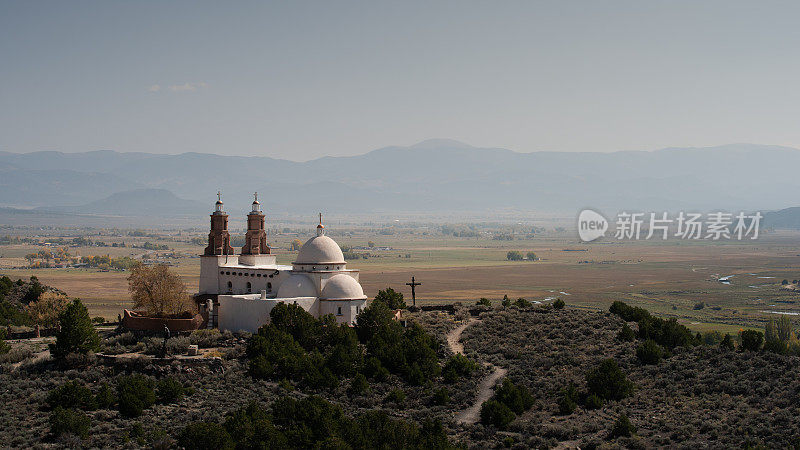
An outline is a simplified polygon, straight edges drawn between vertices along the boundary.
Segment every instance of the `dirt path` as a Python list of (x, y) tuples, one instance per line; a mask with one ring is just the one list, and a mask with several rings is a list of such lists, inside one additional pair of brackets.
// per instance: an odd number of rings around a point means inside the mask
[(447, 333), (446, 337), (447, 339), (448, 346), (453, 353), (459, 353), (463, 354), (464, 349), (462, 344), (460, 343), (460, 339), (461, 335), (466, 328), (473, 323), (478, 320), (473, 318), (468, 321)]
[(492, 366), (486, 362), (485, 367), (493, 367), (494, 371), (483, 380), (479, 386), (478, 394), (473, 405), (457, 414), (455, 418), (457, 422), (467, 424), (474, 424), (479, 420), (480, 410), (482, 403), (488, 400), (492, 397), (494, 387), (499, 379), (506, 375), (507, 371), (505, 368)]
[[(499, 379), (506, 375), (507, 371), (505, 368), (493, 366), (485, 362), (483, 366), (494, 370), (480, 383), (474, 404), (456, 414), (455, 419), (458, 423), (469, 424), (474, 424), (479, 420), (480, 408), (482, 403), (490, 399), (495, 385)], [(468, 327), (479, 320), (473, 318), (447, 333), (446, 335), (448, 346), (454, 353), (459, 353), (463, 354), (464, 349), (460, 339), (463, 331)]]

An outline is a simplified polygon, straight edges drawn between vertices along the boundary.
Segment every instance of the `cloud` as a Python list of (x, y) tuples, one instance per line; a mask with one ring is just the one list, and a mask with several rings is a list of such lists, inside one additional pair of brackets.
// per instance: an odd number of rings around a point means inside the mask
[(193, 92), (207, 87), (207, 84), (204, 82), (187, 82), (182, 84), (176, 85), (169, 85), (168, 89), (173, 92)]
[(147, 89), (147, 91), (152, 93), (160, 91), (161, 87), (159, 86), (161, 85), (156, 84), (149, 86)]

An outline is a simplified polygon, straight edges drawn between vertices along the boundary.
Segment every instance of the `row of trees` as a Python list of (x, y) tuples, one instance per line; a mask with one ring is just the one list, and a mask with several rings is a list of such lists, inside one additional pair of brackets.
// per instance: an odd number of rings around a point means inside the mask
[(509, 251), (506, 256), (507, 260), (512, 261), (521, 261), (523, 260), (534, 261), (538, 259), (537, 255), (531, 251), (528, 252), (523, 256), (522, 252), (514, 250), (515, 251)]
[(382, 411), (368, 411), (354, 418), (347, 417), (340, 407), (316, 396), (311, 396), (300, 399), (285, 397), (275, 402), (269, 410), (254, 403), (227, 415), (223, 423), (207, 422), (197, 422), (184, 427), (177, 440), (180, 447), (202, 450), (225, 450), (259, 448), (265, 449), (354, 448), (453, 449), (439, 420), (423, 420), (421, 426), (399, 419), (393, 419)]
[[(384, 380), (391, 372), (413, 384), (421, 384), (441, 373), (437, 354), (438, 342), (417, 323), (405, 328), (394, 319), (393, 309), (387, 303), (396, 308), (403, 299), (394, 292), (381, 291), (372, 304), (357, 317), (355, 327), (336, 324), (334, 316), (315, 318), (299, 306), (291, 304), (277, 304), (270, 313), (270, 323), (259, 330), (249, 341), (247, 351), (250, 372), (254, 377), (278, 380), (286, 378), (314, 388), (334, 388), (342, 377), (351, 377), (357, 374), (376, 380)], [(454, 368), (451, 374), (459, 371)]]

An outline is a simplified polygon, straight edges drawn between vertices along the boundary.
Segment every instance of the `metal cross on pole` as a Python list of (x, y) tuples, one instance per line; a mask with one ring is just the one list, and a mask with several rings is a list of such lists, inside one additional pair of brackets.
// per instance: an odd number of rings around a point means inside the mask
[(413, 275), (410, 283), (405, 284), (411, 287), (412, 295), (412, 303), (414, 307), (416, 306), (415, 297), (415, 290), (416, 286), (419, 286), (423, 283), (419, 283), (415, 281), (415, 277)]

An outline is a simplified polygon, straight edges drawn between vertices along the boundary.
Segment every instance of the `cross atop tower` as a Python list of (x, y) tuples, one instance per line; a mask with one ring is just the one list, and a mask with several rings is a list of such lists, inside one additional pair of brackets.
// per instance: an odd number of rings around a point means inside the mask
[(322, 214), (320, 211), (319, 216), (319, 225), (322, 225)]
[(254, 201), (257, 202), (258, 202), (258, 196), (257, 192), (254, 192)]
[(221, 201), (221, 191), (218, 190), (218, 194), (217, 192), (218, 197), (218, 201), (222, 202)]

